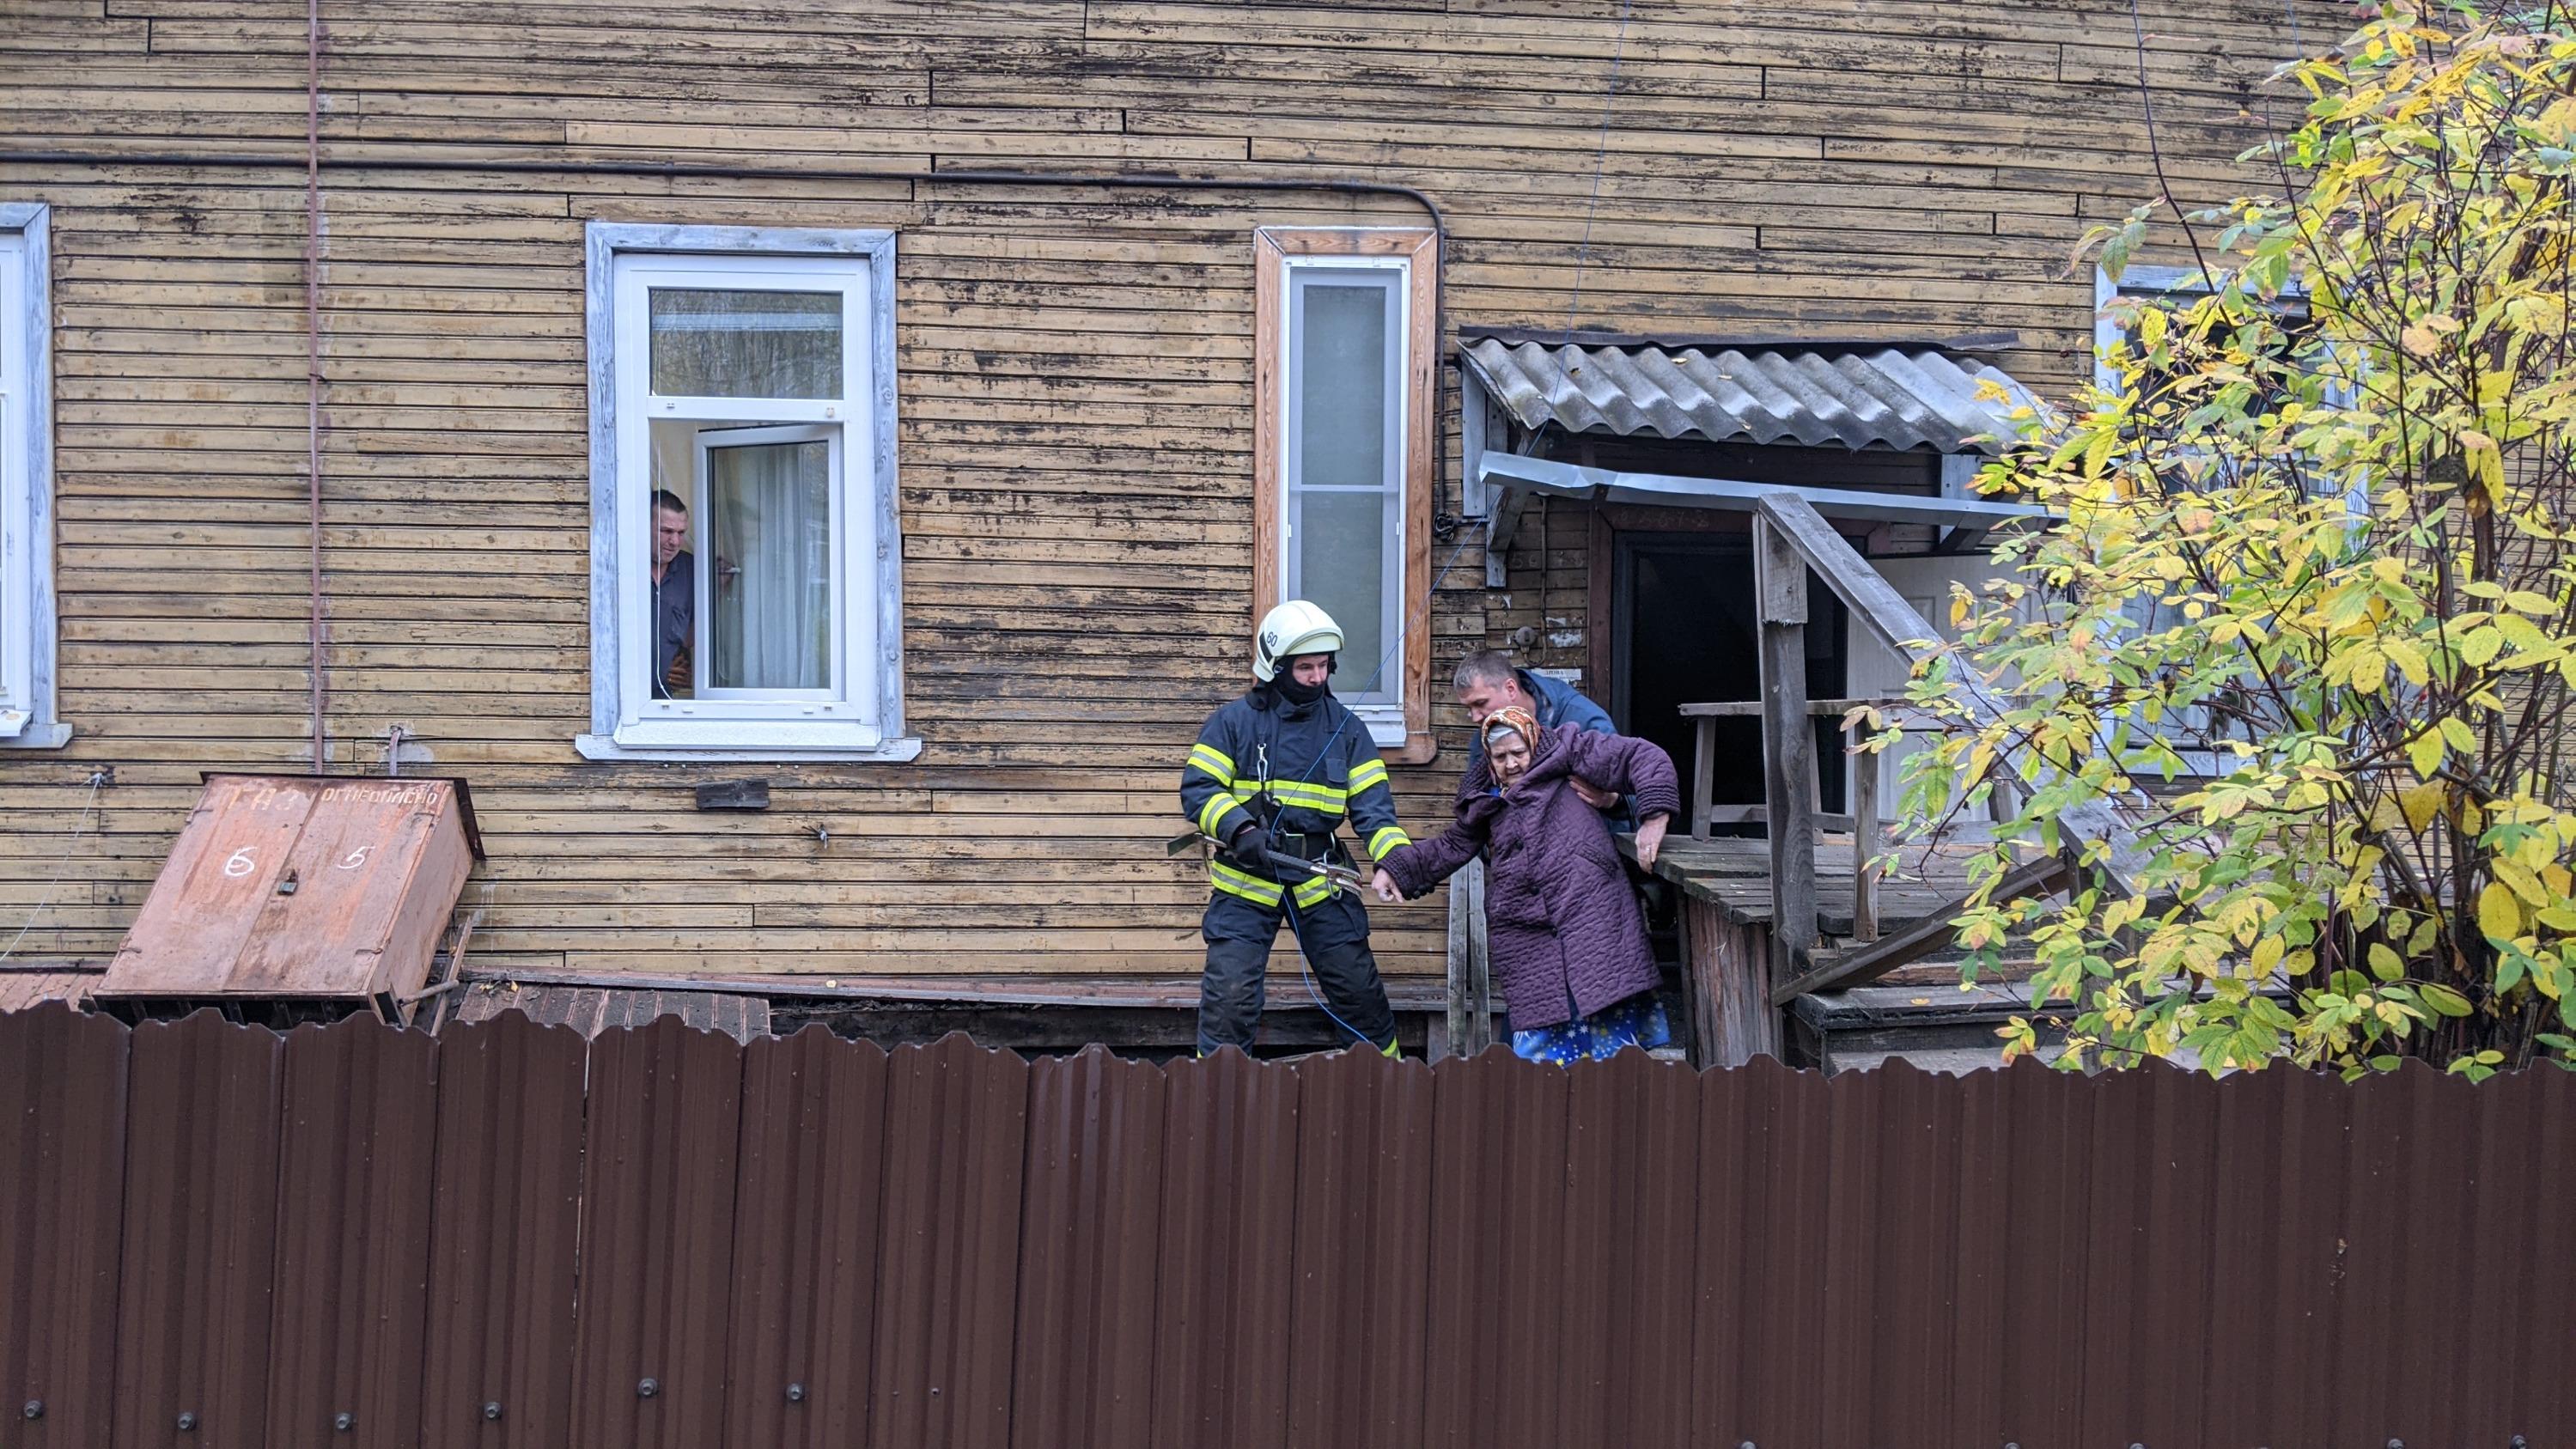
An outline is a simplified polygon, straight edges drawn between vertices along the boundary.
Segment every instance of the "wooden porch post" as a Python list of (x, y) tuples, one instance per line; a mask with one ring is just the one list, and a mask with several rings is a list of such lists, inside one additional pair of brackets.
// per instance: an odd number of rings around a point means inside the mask
[(1757, 515), (1754, 528), (1766, 815), (1772, 882), (1772, 984), (1792, 980), (1801, 970), (1818, 937), (1815, 861), (1816, 764), (1813, 723), (1809, 716), (1806, 682), (1807, 563), (1768, 519)]
[(1473, 1056), (1491, 1044), (1491, 994), (1483, 884), (1483, 861), (1471, 861), (1451, 878), (1448, 895), (1448, 961), (1444, 1044), (1446, 1055)]

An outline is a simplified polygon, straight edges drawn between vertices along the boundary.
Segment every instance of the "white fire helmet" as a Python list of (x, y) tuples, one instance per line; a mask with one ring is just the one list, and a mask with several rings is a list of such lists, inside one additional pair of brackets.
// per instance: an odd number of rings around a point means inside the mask
[(1253, 654), (1253, 674), (1257, 681), (1272, 682), (1286, 661), (1302, 655), (1337, 653), (1344, 645), (1343, 633), (1335, 622), (1321, 607), (1304, 600), (1288, 600), (1267, 613), (1258, 627)]

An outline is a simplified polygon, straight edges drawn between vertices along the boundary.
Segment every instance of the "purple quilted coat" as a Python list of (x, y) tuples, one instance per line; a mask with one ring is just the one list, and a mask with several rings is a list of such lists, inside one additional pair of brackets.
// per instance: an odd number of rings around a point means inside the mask
[(1658, 978), (1641, 910), (1602, 812), (1585, 803), (1570, 787), (1571, 777), (1633, 797), (1637, 819), (1679, 814), (1676, 770), (1667, 752), (1649, 741), (1561, 726), (1543, 731), (1535, 762), (1511, 788), (1460, 800), (1455, 824), (1438, 838), (1398, 850), (1382, 863), (1409, 898), (1425, 894), (1483, 850), (1489, 859), (1487, 906), (1490, 963), (1515, 1031), (1554, 1025), (1594, 1013), (1656, 985)]

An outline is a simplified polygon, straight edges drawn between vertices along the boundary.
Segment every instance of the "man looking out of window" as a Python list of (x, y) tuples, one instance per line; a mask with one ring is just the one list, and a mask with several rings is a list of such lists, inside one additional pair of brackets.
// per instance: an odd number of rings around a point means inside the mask
[(674, 492), (658, 489), (653, 492), (652, 581), (655, 627), (655, 666), (652, 689), (656, 698), (686, 697), (692, 693), (690, 647), (693, 636), (696, 598), (693, 555), (688, 550), (688, 508)]

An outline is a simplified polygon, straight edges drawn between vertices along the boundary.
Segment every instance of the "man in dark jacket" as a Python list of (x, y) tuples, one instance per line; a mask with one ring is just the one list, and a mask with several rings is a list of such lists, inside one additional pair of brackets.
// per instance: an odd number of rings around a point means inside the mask
[(1287, 921), (1322, 987), (1330, 1012), (1348, 1031), (1389, 1056), (1397, 1054), (1393, 1015), (1369, 944), (1367, 915), (1354, 893), (1339, 891), (1327, 878), (1276, 863), (1276, 855), (1347, 865), (1351, 856), (1336, 834), (1345, 817), (1355, 825), (1373, 862), (1411, 843), (1397, 824), (1388, 774), (1365, 725), (1333, 697), (1328, 683), (1343, 635), (1328, 615), (1310, 602), (1294, 599), (1266, 615), (1256, 636), (1253, 689), (1208, 717), (1181, 777), (1181, 809), (1202, 834), (1223, 844), (1225, 853), (1209, 861), (1211, 897), (1202, 922), (1207, 951), (1197, 1029), (1198, 1052), (1252, 1045), (1262, 1008), (1267, 961), (1281, 923)]
[(689, 525), (687, 505), (673, 492), (656, 489), (652, 495), (653, 542), (651, 580), (654, 619), (655, 653), (650, 689), (654, 698), (686, 697), (692, 694), (690, 652), (693, 643), (696, 605), (694, 557), (688, 549)]
[[(1490, 782), (1481, 772), (1484, 750), (1481, 726), (1499, 710), (1516, 707), (1530, 711), (1544, 730), (1569, 723), (1589, 733), (1616, 734), (1614, 722), (1604, 709), (1564, 681), (1515, 667), (1509, 655), (1497, 649), (1472, 653), (1460, 662), (1452, 678), (1456, 694), (1479, 729), (1471, 741), (1466, 779), (1462, 779), (1461, 797), (1480, 792)], [(1571, 785), (1577, 796), (1598, 809), (1626, 814), (1617, 797), (1576, 779)]]

